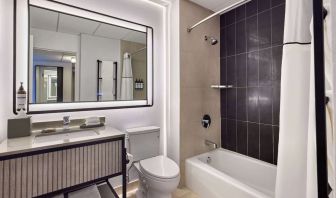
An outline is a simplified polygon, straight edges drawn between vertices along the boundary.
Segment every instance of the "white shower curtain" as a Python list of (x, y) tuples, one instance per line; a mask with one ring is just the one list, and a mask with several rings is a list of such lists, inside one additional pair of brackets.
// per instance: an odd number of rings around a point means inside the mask
[(131, 59), (131, 55), (128, 53), (124, 53), (123, 60), (123, 64), (121, 80), (121, 100), (133, 100), (133, 77)]
[(312, 0), (286, 0), (285, 28), (284, 33), (284, 43), (288, 43), (283, 48), (282, 72), (281, 87), (280, 118), (280, 125), (277, 174), (276, 189), (276, 198), (302, 198), (306, 197), (307, 161), (308, 123), (309, 125), (309, 95), (312, 88), (310, 85), (310, 58), (311, 52), (310, 47), (311, 37), (309, 28), (312, 15)]
[[(316, 155), (316, 144), (315, 101), (314, 68), (313, 46), (308, 43), (313, 43), (310, 28), (310, 22), (312, 18), (312, 0), (286, 0), (286, 13), (284, 42), (289, 44), (284, 45), (283, 54), (281, 90), (280, 125), (279, 143), (278, 166), (276, 189), (276, 198), (295, 198), (299, 197), (310, 198), (317, 198)], [(330, 121), (327, 126), (327, 133), (331, 136), (333, 132)], [(328, 74), (328, 64), (332, 64), (326, 61), (326, 71)], [(326, 56), (328, 56), (328, 49), (326, 49)], [(327, 80), (329, 79), (328, 75), (326, 75)], [(329, 113), (326, 118), (329, 119)]]

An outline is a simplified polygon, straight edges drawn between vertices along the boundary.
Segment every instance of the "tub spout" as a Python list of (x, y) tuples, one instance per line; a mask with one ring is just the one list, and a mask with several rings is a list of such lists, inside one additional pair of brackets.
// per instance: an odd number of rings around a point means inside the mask
[(211, 141), (207, 140), (205, 140), (205, 145), (207, 145), (207, 146), (212, 148), (213, 149), (217, 149), (218, 147), (219, 146), (215, 143)]

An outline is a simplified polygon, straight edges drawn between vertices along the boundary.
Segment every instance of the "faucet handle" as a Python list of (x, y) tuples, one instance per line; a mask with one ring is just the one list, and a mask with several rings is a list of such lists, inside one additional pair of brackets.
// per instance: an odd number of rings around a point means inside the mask
[(211, 124), (211, 117), (207, 114), (203, 116), (202, 121), (202, 126), (205, 128), (209, 128)]
[(63, 124), (65, 125), (69, 125), (70, 123), (70, 116), (64, 116), (63, 119)]

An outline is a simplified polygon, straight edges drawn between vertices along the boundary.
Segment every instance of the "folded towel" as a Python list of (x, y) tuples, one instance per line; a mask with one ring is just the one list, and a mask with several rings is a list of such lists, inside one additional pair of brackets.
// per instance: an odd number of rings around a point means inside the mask
[(85, 124), (88, 126), (92, 125), (96, 125), (100, 124), (100, 118), (98, 117), (89, 117), (87, 118), (86, 119)]

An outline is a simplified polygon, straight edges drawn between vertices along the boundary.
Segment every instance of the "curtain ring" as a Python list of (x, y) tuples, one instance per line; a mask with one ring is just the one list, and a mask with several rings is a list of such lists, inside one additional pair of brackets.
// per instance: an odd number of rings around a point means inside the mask
[(327, 105), (329, 103), (330, 99), (327, 95), (325, 98), (325, 104)]
[(323, 8), (323, 19), (325, 19), (326, 18), (328, 14), (328, 10), (324, 7)]

